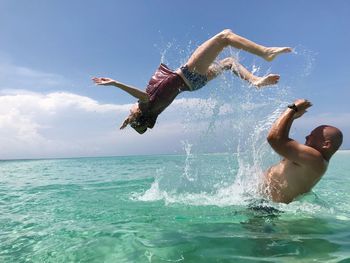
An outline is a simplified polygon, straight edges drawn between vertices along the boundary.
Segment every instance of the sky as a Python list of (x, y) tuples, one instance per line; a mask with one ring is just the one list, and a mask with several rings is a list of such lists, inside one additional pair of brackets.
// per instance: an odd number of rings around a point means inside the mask
[[(0, 155), (1, 159), (154, 154), (184, 154), (184, 142), (195, 142), (195, 138), (205, 138), (213, 122), (213, 109), (218, 109), (218, 116), (234, 119), (237, 126), (244, 116), (234, 111), (254, 103), (251, 115), (257, 116), (254, 111), (259, 111), (255, 98), (271, 112), (298, 98), (308, 98), (314, 106), (293, 125), (293, 136), (300, 141), (315, 127), (322, 124), (330, 124), (340, 128), (344, 135), (343, 149), (350, 149), (350, 110), (348, 102), (350, 95), (350, 62), (348, 50), (350, 43), (350, 2), (345, 0), (325, 1), (271, 1), (246, 0), (228, 1), (141, 1), (131, 0), (125, 1), (65, 0), (57, 1), (35, 0), (0, 0), (0, 7)], [(258, 74), (277, 73), (282, 76), (279, 85), (260, 92), (248, 88), (233, 76), (215, 81), (197, 92), (184, 92), (159, 117), (156, 127), (142, 136), (130, 129), (118, 130), (119, 126), (128, 113), (135, 100), (116, 88), (94, 86), (91, 81), (92, 76), (106, 76), (143, 89), (161, 61), (173, 68), (180, 67), (199, 44), (225, 28), (265, 46), (290, 46), (296, 51), (292, 54), (282, 55), (270, 64), (245, 52), (229, 49), (226, 53), (237, 57), (241, 63)], [(225, 126), (225, 135), (221, 131), (218, 123), (210, 139), (214, 146), (205, 147), (208, 151), (225, 150), (214, 147), (220, 138), (236, 132)]]

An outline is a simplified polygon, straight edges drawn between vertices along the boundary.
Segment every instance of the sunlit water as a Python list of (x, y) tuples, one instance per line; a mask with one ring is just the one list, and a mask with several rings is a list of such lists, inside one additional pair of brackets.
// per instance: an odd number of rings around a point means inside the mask
[[(207, 178), (214, 187), (204, 186), (200, 189), (187, 186), (187, 190), (178, 190), (179, 185), (171, 187), (161, 180), (162, 176), (179, 179), (186, 178), (186, 155), (68, 159), (21, 161), (4, 161), (0, 163), (0, 262), (206, 262), (312, 262), (336, 262), (350, 260), (350, 189), (349, 164), (350, 152), (340, 152), (334, 158), (326, 175), (311, 193), (288, 205), (268, 204), (268, 210), (250, 204), (255, 201), (245, 195), (236, 181), (237, 157), (226, 154), (215, 154), (200, 156), (209, 170), (214, 166), (217, 173), (213, 179)], [(225, 180), (219, 174), (228, 172), (228, 167), (233, 177)], [(231, 167), (226, 166), (231, 161)]]

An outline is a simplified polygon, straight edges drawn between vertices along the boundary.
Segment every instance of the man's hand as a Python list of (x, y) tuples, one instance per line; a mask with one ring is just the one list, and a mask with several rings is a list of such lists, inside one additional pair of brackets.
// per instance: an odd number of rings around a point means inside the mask
[(294, 113), (294, 119), (296, 119), (300, 117), (306, 112), (307, 112), (307, 109), (312, 106), (311, 102), (305, 99), (297, 99), (294, 103), (298, 110), (298, 111)]
[(93, 80), (92, 81), (97, 85), (101, 85), (108, 86), (113, 85), (117, 82), (116, 81), (110, 78), (101, 78), (103, 77), (99, 78), (95, 77), (91, 79)]

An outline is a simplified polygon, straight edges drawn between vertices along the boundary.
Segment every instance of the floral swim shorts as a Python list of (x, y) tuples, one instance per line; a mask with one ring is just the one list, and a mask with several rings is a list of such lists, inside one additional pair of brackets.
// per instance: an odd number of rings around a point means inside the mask
[(189, 87), (191, 91), (197, 90), (201, 88), (206, 85), (208, 81), (207, 76), (203, 75), (200, 74), (189, 70), (187, 65), (185, 65), (180, 68), (182, 72), (185, 77), (189, 82), (191, 86), (192, 87)]

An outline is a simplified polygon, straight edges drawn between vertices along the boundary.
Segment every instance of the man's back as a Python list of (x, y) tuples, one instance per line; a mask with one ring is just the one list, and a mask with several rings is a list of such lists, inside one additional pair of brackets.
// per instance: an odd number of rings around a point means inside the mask
[(273, 201), (277, 202), (290, 203), (293, 199), (302, 194), (309, 192), (312, 188), (320, 179), (325, 172), (328, 166), (328, 162), (322, 158), (316, 168), (314, 165), (302, 165), (294, 162), (287, 159), (283, 159), (280, 163), (276, 165), (271, 167), (266, 173), (264, 178), (265, 186), (269, 194)]

